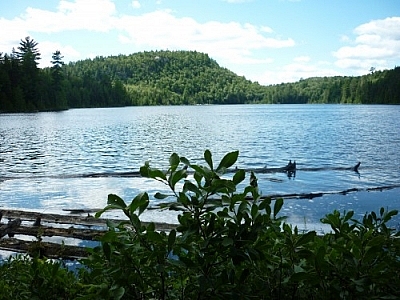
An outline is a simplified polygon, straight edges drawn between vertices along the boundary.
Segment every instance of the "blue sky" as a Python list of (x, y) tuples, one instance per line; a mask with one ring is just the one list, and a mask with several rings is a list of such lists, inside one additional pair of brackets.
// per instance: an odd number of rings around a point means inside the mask
[(342, 75), (356, 76), (368, 73), (371, 67), (381, 70), (393, 68), (400, 65), (400, 1), (396, 0), (171, 0), (34, 0), (15, 0), (2, 3), (0, 13), (0, 52), (10, 53), (13, 47), (17, 48), (21, 39), (29, 36), (38, 42), (38, 47), (42, 57), (40, 67), (49, 66), (52, 52), (60, 50), (66, 62), (96, 57), (132, 53), (151, 50), (194, 50), (207, 53), (221, 65), (246, 78), (266, 85), (297, 81), (301, 78)]

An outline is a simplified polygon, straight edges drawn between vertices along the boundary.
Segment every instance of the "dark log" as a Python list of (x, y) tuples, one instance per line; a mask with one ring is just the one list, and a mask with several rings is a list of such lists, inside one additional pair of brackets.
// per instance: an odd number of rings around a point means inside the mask
[(96, 240), (106, 232), (106, 230), (79, 229), (71, 227), (69, 228), (56, 228), (41, 226), (43, 227), (33, 227), (21, 226), (14, 230), (15, 234), (27, 235), (36, 237), (41, 236), (51, 237), (56, 236), (68, 238), (74, 238), (82, 240)]
[(19, 227), (21, 224), (21, 220), (20, 218), (16, 218), (16, 219), (9, 221), (8, 224), (1, 225), (0, 228), (0, 238), (5, 237), (3, 236), (7, 235), (11, 238), (14, 234), (15, 229)]
[[(122, 219), (110, 219), (96, 218), (88, 214), (87, 216), (75, 215), (70, 214), (66, 215), (58, 214), (49, 214), (34, 212), (14, 210), (3, 210), (2, 212), (4, 217), (13, 218), (19, 218), (26, 221), (35, 221), (39, 216), (41, 219), (41, 223), (43, 227), (43, 222), (48, 222), (58, 224), (82, 225), (90, 228), (93, 226), (100, 226), (105, 228), (107, 220), (112, 222), (117, 223), (122, 221)], [(154, 222), (157, 230), (170, 230), (176, 228), (177, 225), (158, 222)], [(89, 209), (87, 210), (80, 210), (80, 212), (95, 212), (101, 209)], [(142, 222), (143, 225), (148, 225), (150, 222)]]
[[(63, 244), (60, 242), (64, 238), (72, 238), (89, 241), (96, 240), (104, 234), (107, 230), (106, 219), (99, 219), (89, 215), (87, 217), (75, 215), (42, 214), (42, 213), (12, 210), (5, 210), (1, 212), (2, 214), (10, 219), (15, 219), (7, 224), (0, 226), (1, 237), (7, 234), (11, 236), (15, 234), (19, 236), (32, 236), (38, 239), (35, 241), (26, 241), (16, 238), (0, 239), (0, 249), (7, 250), (13, 252), (26, 252), (31, 255), (37, 255), (52, 258), (72, 259), (87, 256), (86, 243), (82, 243), (83, 246), (71, 246)], [(157, 230), (169, 230), (176, 228), (177, 224), (155, 223)], [(56, 242), (43, 242), (41, 237), (58, 237)], [(22, 220), (31, 222), (32, 226), (20, 226)], [(117, 223), (122, 221), (122, 219), (112, 219), (111, 222)], [(149, 222), (143, 222), (146, 226)]]
[(46, 242), (40, 241), (31, 242), (19, 240), (14, 238), (1, 240), (0, 249), (14, 252), (23, 253), (28, 253), (31, 255), (37, 254), (42, 257), (52, 258), (67, 259), (76, 259), (88, 256), (88, 252), (86, 248), (77, 246), (72, 246)]

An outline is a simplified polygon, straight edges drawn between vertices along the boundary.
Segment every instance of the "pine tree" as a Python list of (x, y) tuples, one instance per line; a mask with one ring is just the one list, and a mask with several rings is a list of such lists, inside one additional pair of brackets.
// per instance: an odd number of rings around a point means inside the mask
[(25, 100), (28, 106), (28, 110), (39, 110), (43, 108), (43, 104), (41, 102), (38, 91), (39, 81), (39, 74), (38, 61), (40, 58), (40, 54), (37, 48), (38, 43), (32, 39), (28, 36), (23, 40), (21, 39), (20, 45), (18, 48), (19, 51), (13, 51), (21, 66), (22, 72), (22, 87)]

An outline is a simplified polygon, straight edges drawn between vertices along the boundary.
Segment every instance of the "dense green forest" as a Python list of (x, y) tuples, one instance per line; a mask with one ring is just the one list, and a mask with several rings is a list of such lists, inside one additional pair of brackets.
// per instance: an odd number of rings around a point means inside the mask
[(88, 107), (102, 107), (138, 105), (242, 104), (247, 103), (331, 103), (380, 104), (400, 104), (400, 67), (383, 71), (372, 71), (367, 75), (356, 77), (326, 77), (305, 79), (295, 83), (284, 83), (277, 85), (263, 86), (256, 82), (252, 82), (220, 66), (206, 54), (193, 51), (153, 51), (106, 57), (100, 57), (64, 64), (61, 52), (57, 50), (53, 54), (50, 68), (38, 68), (38, 62), (41, 58), (37, 42), (27, 36), (20, 44), (17, 50), (13, 49), (10, 54), (0, 53), (0, 112), (26, 112)]

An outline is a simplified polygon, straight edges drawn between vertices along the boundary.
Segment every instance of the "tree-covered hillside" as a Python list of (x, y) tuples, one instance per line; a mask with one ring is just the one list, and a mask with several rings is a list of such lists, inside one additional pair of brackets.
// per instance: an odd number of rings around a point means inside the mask
[(319, 103), (400, 104), (400, 66), (390, 70), (371, 72), (370, 74), (358, 77), (332, 77), (310, 78), (294, 83), (283, 83), (278, 85), (264, 86), (240, 76), (221, 66), (206, 54), (193, 51), (151, 51), (132, 54), (106, 57), (100, 57), (64, 64), (61, 52), (55, 51), (51, 62), (52, 67), (42, 69), (38, 68), (40, 53), (37, 42), (27, 36), (21, 43), (17, 50), (13, 49), (11, 54), (0, 54), (0, 112), (25, 112), (88, 107), (108, 107), (138, 105), (238, 104), (251, 103)]
[(251, 82), (220, 66), (206, 54), (193, 51), (152, 51), (132, 54), (128, 56), (124, 55), (106, 57), (98, 57), (92, 60), (79, 61), (65, 66), (66, 73), (71, 77), (81, 77), (89, 75), (90, 77), (99, 79), (103, 76), (108, 76), (114, 82), (122, 82), (125, 86), (130, 99), (130, 105), (154, 105), (189, 104), (231, 104), (257, 102), (263, 101), (265, 88), (256, 83)]

